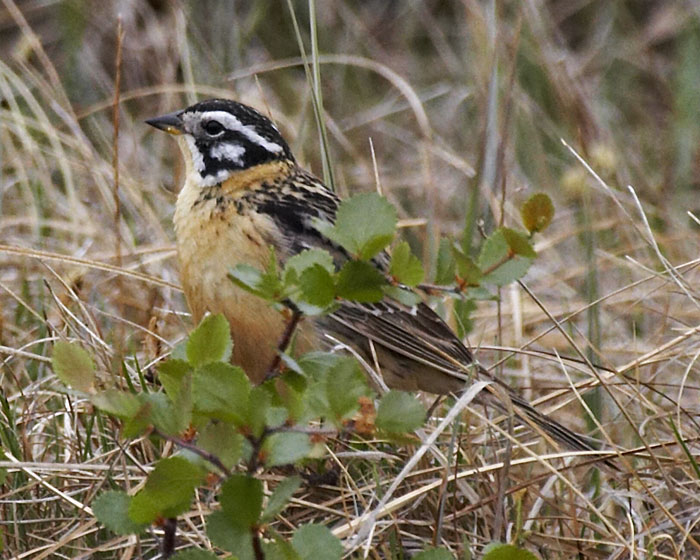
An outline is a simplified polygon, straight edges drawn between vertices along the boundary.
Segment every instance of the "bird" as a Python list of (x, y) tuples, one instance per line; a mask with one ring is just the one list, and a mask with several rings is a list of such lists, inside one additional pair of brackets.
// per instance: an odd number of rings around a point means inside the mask
[[(320, 248), (330, 252), (338, 266), (351, 257), (320, 230), (319, 221), (333, 223), (342, 200), (318, 178), (298, 164), (288, 144), (272, 120), (248, 105), (228, 99), (208, 99), (144, 122), (175, 137), (185, 162), (184, 183), (179, 193), (173, 218), (181, 280), (188, 305), (196, 323), (208, 313), (221, 313), (228, 319), (234, 343), (232, 361), (243, 368), (254, 383), (263, 382), (278, 352), (278, 344), (288, 324), (288, 317), (259, 297), (234, 284), (229, 278), (230, 269), (242, 263), (265, 270), (273, 248), (280, 264), (307, 249)], [(572, 450), (593, 451), (592, 439), (577, 433), (539, 411), (506, 383), (476, 362), (470, 350), (440, 316), (423, 300), (411, 306), (386, 296), (374, 304), (341, 299), (331, 313), (300, 323), (295, 340), (297, 351), (302, 352), (318, 348), (325, 334), (330, 334), (366, 357), (375, 356), (386, 385), (393, 389), (425, 392), (438, 395), (461, 394), (473, 379), (488, 380), (495, 389), (482, 398), (502, 413), (513, 413), (517, 420)], [(385, 274), (390, 261), (384, 252), (371, 262)]]

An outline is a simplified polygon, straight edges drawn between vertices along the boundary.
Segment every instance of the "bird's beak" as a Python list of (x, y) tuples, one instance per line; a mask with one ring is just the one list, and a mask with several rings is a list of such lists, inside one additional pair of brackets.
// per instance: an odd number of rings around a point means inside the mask
[(180, 117), (181, 111), (177, 111), (146, 120), (145, 122), (150, 125), (158, 129), (174, 135), (178, 135), (183, 133), (183, 122)]

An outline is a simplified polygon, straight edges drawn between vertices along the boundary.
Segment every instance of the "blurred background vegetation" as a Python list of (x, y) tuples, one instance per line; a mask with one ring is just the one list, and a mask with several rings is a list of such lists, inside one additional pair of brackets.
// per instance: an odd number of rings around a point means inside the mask
[[(335, 183), (341, 195), (380, 188), (398, 208), (410, 242), (434, 270), (438, 236), (454, 238), (470, 252), (480, 243), (479, 224), (518, 226), (520, 203), (539, 190), (553, 197), (557, 212), (552, 228), (536, 240), (539, 257), (525, 283), (594, 362), (627, 374), (611, 378), (623, 406), (642, 429), (638, 434), (603, 395), (587, 397), (616, 443), (629, 446), (676, 439), (667, 420), (673, 416), (683, 437), (698, 437), (692, 414), (697, 411), (697, 278), (700, 148), (700, 2), (693, 0), (365, 0), (323, 0), (307, 1), (191, 1), (3, 0), (0, 12), (0, 442), (7, 453), (0, 506), (5, 547), (18, 557), (116, 557), (135, 543), (106, 536), (86, 514), (31, 476), (30, 471), (84, 505), (107, 483), (102, 467), (123, 468), (115, 484), (126, 485), (133, 465), (154, 458), (146, 440), (126, 452), (107, 419), (67, 397), (47, 365), (51, 344), (58, 337), (79, 338), (96, 356), (107, 380), (145, 371), (191, 328), (179, 289), (171, 219), (182, 171), (175, 145), (143, 124), (143, 120), (211, 96), (233, 97), (274, 115), (300, 161), (322, 176), (321, 146), (290, 7), (294, 9), (306, 53), (318, 63)], [(516, 287), (502, 290), (500, 303), (483, 302), (474, 313), (470, 341), (484, 363), (493, 363), (511, 346), (535, 352), (511, 356), (501, 372), (536, 397), (570, 385), (560, 366), (546, 352), (575, 355), (569, 343), (532, 298)], [(668, 470), (653, 484), (656, 500), (636, 532), (647, 537), (639, 546), (676, 558), (700, 557), (688, 539), (698, 477), (681, 447), (671, 446)], [(597, 533), (539, 518), (527, 543), (560, 557), (601, 546), (608, 530), (592, 520)], [(466, 539), (475, 546), (488, 541), (489, 507), (483, 506)], [(658, 544), (651, 525), (672, 532), (689, 527), (677, 546)], [(575, 403), (561, 418), (585, 431), (585, 416)], [(588, 370), (569, 371), (574, 382), (596, 381)], [(479, 495), (494, 491), (486, 479), (475, 483)], [(449, 542), (463, 542), (456, 520)], [(80, 471), (57, 467), (79, 463), (93, 466)], [(625, 545), (601, 547), (610, 558)], [(656, 517), (661, 502), (672, 511)], [(454, 324), (453, 308), (441, 309)], [(378, 551), (389, 541), (378, 535)]]

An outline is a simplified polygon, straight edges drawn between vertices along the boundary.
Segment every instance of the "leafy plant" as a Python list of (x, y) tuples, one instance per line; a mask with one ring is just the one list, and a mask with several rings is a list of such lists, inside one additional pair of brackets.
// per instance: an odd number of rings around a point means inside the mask
[[(289, 300), (295, 303), (288, 336), (279, 346), (280, 359), (271, 364), (265, 383), (253, 387), (243, 369), (229, 363), (233, 346), (228, 323), (222, 315), (207, 315), (172, 356), (158, 367), (161, 392), (125, 391), (113, 388), (100, 389), (90, 354), (74, 343), (58, 342), (51, 362), (60, 379), (90, 399), (95, 406), (121, 420), (126, 438), (149, 434), (173, 442), (181, 449), (173, 456), (158, 459), (141, 489), (133, 495), (112, 489), (100, 495), (93, 504), (97, 519), (117, 534), (138, 534), (154, 523), (173, 535), (176, 518), (189, 510), (195, 491), (205, 484), (217, 493), (219, 508), (208, 515), (206, 532), (213, 544), (242, 560), (269, 557), (341, 559), (343, 549), (340, 541), (321, 525), (303, 525), (286, 540), (270, 527), (302, 483), (296, 474), (282, 479), (267, 498), (259, 474), (281, 465), (303, 466), (327, 437), (353, 432), (397, 438), (422, 426), (426, 409), (410, 394), (393, 390), (380, 398), (371, 391), (357, 362), (352, 358), (317, 352), (294, 358), (286, 354), (295, 322), (304, 314), (314, 315), (331, 311), (339, 298), (370, 302), (391, 296), (417, 302), (411, 288), (421, 284), (425, 272), (406, 242), (398, 244), (391, 258), (387, 277), (371, 262), (394, 240), (396, 213), (386, 200), (373, 193), (355, 197), (342, 204), (335, 224), (317, 224), (353, 257), (336, 271), (331, 254), (319, 249), (307, 250), (292, 258), (280, 269), (272, 252), (265, 271), (242, 265), (231, 272), (231, 280), (283, 311)], [(483, 284), (502, 285), (522, 276), (535, 256), (526, 234), (502, 227), (486, 239), (476, 263), (450, 244), (440, 275), (455, 278), (451, 291), (468, 301)], [(180, 559), (212, 558), (207, 551), (191, 550), (177, 554)], [(436, 549), (422, 552), (424, 558), (449, 558), (447, 550)], [(535, 216), (531, 218), (539, 227), (546, 221)], [(164, 556), (173, 554), (172, 545), (166, 545)]]

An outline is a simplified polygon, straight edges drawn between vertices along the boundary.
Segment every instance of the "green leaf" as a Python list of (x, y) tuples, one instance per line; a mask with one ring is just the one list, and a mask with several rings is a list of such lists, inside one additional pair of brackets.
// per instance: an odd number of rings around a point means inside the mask
[(233, 525), (225, 511), (215, 511), (207, 517), (206, 530), (207, 534), (213, 545), (227, 551), (234, 553), (237, 560), (254, 560), (255, 557), (252, 545), (252, 537), (250, 528)]
[(214, 455), (229, 469), (236, 465), (242, 456), (243, 444), (244, 437), (230, 424), (213, 421), (207, 424), (200, 432), (197, 439), (197, 446), (203, 450)]
[(307, 249), (289, 258), (286, 262), (284, 271), (285, 281), (290, 271), (294, 271), (297, 277), (301, 275), (305, 270), (316, 266), (320, 266), (330, 273), (335, 273), (335, 268), (332, 256), (326, 250), (320, 249)]
[(278, 535), (274, 541), (268, 541), (263, 543), (263, 551), (265, 560), (301, 560), (300, 556), (294, 549), (291, 544), (287, 542)]
[(216, 362), (204, 365), (196, 370), (193, 380), (193, 400), (195, 409), (202, 414), (241, 426), (247, 422), (248, 401), (251, 390), (250, 382), (241, 368), (222, 362)]
[(286, 506), (293, 494), (297, 491), (300, 486), (302, 481), (301, 477), (295, 475), (282, 480), (277, 486), (270, 497), (261, 517), (261, 523), (266, 523), (273, 520)]
[(455, 277), (455, 268), (456, 264), (453, 252), (453, 242), (446, 238), (441, 238), (439, 246), (436, 267), (435, 283), (439, 285), (449, 285), (454, 283)]
[(248, 411), (246, 417), (246, 424), (254, 437), (260, 437), (266, 426), (267, 415), (271, 400), (270, 393), (262, 386), (256, 386), (251, 389), (248, 401)]
[(447, 549), (443, 547), (437, 548), (429, 548), (422, 551), (414, 556), (412, 560), (455, 560), (455, 556)]
[(337, 295), (348, 300), (371, 303), (380, 301), (383, 297), (383, 293), (382, 289), (387, 283), (386, 279), (373, 265), (368, 262), (362, 261), (349, 261), (345, 263), (340, 271), (336, 288)]
[(64, 341), (58, 341), (54, 346), (51, 359), (53, 369), (58, 377), (65, 385), (69, 386), (78, 391), (89, 393), (94, 392), (95, 377), (95, 367), (93, 361), (88, 352), (76, 343), (71, 343)]
[(538, 557), (532, 553), (526, 550), (510, 544), (494, 543), (490, 543), (484, 550), (483, 560), (538, 560)]
[(340, 560), (343, 555), (343, 547), (339, 539), (334, 536), (329, 529), (324, 526), (312, 524), (308, 524), (301, 527), (295, 531), (292, 540), (292, 544), (303, 560)]
[(138, 395), (141, 406), (137, 413), (127, 420), (124, 425), (124, 437), (136, 437), (151, 425), (168, 435), (176, 435), (188, 426), (190, 417), (186, 412), (178, 412), (165, 394), (161, 393), (142, 393)]
[(266, 270), (262, 271), (254, 267), (247, 264), (240, 264), (230, 270), (228, 275), (230, 280), (235, 284), (243, 289), (269, 301), (276, 301), (284, 295), (284, 287), (279, 275), (275, 253), (271, 249), (270, 256)]
[(96, 517), (102, 524), (113, 532), (119, 535), (138, 534), (142, 532), (148, 526), (145, 524), (137, 523), (131, 520), (128, 515), (130, 503), (132, 498), (122, 491), (111, 490), (100, 494), (91, 504), (94, 513)]
[(424, 270), (420, 260), (412, 254), (409, 244), (403, 241), (394, 249), (391, 256), (390, 273), (398, 282), (410, 287), (414, 287), (423, 281), (424, 277)]
[(204, 481), (204, 472), (198, 467), (181, 457), (170, 457), (159, 461), (148, 477), (144, 488), (133, 497), (129, 509), (129, 518), (138, 523), (150, 523), (160, 515), (167, 517), (173, 517), (187, 510), (194, 494), (194, 489)]
[(534, 259), (537, 255), (529, 239), (522, 233), (509, 228), (501, 228), (501, 230), (510, 250), (515, 254), (522, 257), (530, 259)]
[(187, 349), (186, 351), (187, 343), (187, 338), (177, 343), (172, 350), (170, 357), (173, 359), (185, 361), (187, 362)]
[(421, 296), (410, 290), (401, 288), (397, 286), (390, 286), (388, 285), (384, 287), (384, 294), (408, 307), (412, 307), (419, 304), (422, 300)]
[(550, 197), (547, 194), (539, 192), (532, 195), (523, 205), (521, 209), (521, 215), (524, 226), (531, 234), (545, 230), (550, 224), (554, 215), (554, 206)]
[(519, 279), (525, 275), (536, 255), (529, 242), (523, 234), (507, 228), (499, 228), (486, 240), (482, 246), (478, 264), (483, 273), (482, 282), (502, 286)]
[(159, 364), (158, 369), (158, 378), (165, 390), (166, 394), (172, 399), (176, 399), (180, 389), (182, 381), (186, 374), (192, 372), (192, 368), (187, 360), (169, 359)]
[(179, 433), (187, 429), (190, 425), (192, 421), (193, 406), (192, 383), (192, 374), (188, 373), (181, 382), (179, 391), (174, 397), (170, 397), (172, 404), (171, 408), (173, 416), (172, 428), (176, 431), (173, 433)]
[(261, 297), (267, 297), (268, 294), (266, 290), (263, 290), (263, 282), (264, 272), (248, 264), (239, 264), (230, 270), (228, 276), (232, 282), (245, 290)]
[(223, 483), (220, 498), (222, 510), (232, 525), (248, 529), (258, 524), (262, 509), (263, 493), (262, 482), (254, 477), (241, 474), (235, 474)]
[(454, 302), (454, 314), (457, 325), (457, 333), (460, 338), (464, 338), (473, 329), (473, 323), (471, 315), (477, 308), (476, 303), (471, 299), (459, 299)]
[(324, 379), (328, 371), (332, 368), (340, 361), (345, 358), (336, 354), (332, 354), (327, 352), (316, 351), (305, 354), (298, 358), (297, 363), (300, 369), (309, 377), (318, 380)]
[(187, 355), (189, 363), (194, 367), (214, 362), (227, 361), (231, 358), (232, 342), (229, 323), (222, 314), (207, 315), (189, 336), (187, 344)]
[(194, 548), (178, 551), (174, 556), (170, 556), (170, 560), (218, 560), (218, 556), (212, 552), (206, 550)]
[(365, 377), (354, 358), (345, 357), (337, 361), (328, 372), (325, 378), (325, 396), (331, 410), (335, 416), (337, 421), (341, 421), (358, 408), (358, 400), (360, 396), (367, 394), (367, 385)]
[(266, 412), (266, 417), (265, 422), (268, 429), (274, 429), (279, 427), (283, 425), (289, 418), (288, 410), (284, 407), (280, 406), (270, 406)]
[(456, 268), (456, 275), (459, 277), (460, 281), (468, 286), (478, 286), (482, 279), (482, 272), (474, 261), (463, 253), (457, 247), (453, 247), (453, 255)]
[(425, 420), (426, 416), (426, 411), (420, 402), (412, 394), (401, 391), (392, 390), (382, 397), (377, 408), (377, 414), (375, 422), (377, 427), (388, 432), (400, 433), (413, 431), (421, 426)]
[(114, 389), (109, 389), (92, 396), (90, 400), (94, 405), (104, 412), (122, 419), (129, 419), (138, 413), (142, 406), (142, 402), (137, 395)]
[(292, 464), (306, 457), (311, 450), (308, 434), (296, 432), (279, 432), (273, 434), (266, 438), (262, 448), (265, 458), (265, 466), (270, 467)]
[(321, 310), (332, 304), (335, 298), (335, 278), (325, 268), (317, 264), (304, 270), (299, 278), (298, 285), (301, 290), (301, 295), (299, 299), (321, 309)]
[(327, 224), (321, 225), (318, 220), (315, 225), (333, 241), (341, 245), (355, 257), (367, 260), (375, 256), (392, 241), (395, 233), (397, 217), (395, 208), (383, 197), (375, 193), (363, 193), (350, 198), (342, 202), (338, 209), (334, 227)]

